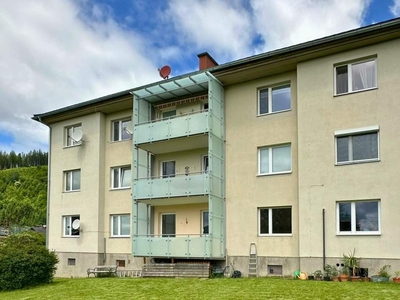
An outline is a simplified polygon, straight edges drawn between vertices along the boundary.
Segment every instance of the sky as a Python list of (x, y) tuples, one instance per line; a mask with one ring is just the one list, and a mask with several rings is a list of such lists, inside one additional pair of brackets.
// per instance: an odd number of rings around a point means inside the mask
[(45, 0), (11, 1), (2, 0), (0, 4), (0, 151), (5, 152), (27, 153), (33, 150), (48, 151), (49, 131), (48, 127), (31, 119), (33, 115), (42, 113), (161, 80), (157, 70), (166, 64), (172, 67), (171, 77), (198, 70), (198, 53), (207, 52), (220, 64), (360, 27), (400, 17), (400, 0), (152, 0)]

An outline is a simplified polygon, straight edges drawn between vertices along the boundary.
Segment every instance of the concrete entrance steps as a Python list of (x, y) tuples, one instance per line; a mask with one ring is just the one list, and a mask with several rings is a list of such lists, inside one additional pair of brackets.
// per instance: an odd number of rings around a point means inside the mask
[(208, 263), (160, 263), (158, 264), (147, 264), (143, 265), (141, 276), (144, 277), (181, 277), (204, 278), (208, 278), (210, 275), (210, 264)]

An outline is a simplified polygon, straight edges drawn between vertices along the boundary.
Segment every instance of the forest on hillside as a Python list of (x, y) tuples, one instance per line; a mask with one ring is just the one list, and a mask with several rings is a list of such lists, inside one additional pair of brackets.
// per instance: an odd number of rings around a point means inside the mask
[(16, 225), (21, 226), (37, 226), (46, 224), (47, 187), (47, 172), (48, 168), (46, 164), (45, 166), (27, 167), (22, 167), (4, 170), (0, 170), (0, 227), (9, 228)]
[(48, 153), (44, 152), (40, 150), (34, 150), (27, 153), (18, 153), (18, 154), (13, 151), (9, 153), (3, 152), (5, 151), (0, 151), (0, 170), (15, 168), (24, 167), (43, 166), (48, 164)]

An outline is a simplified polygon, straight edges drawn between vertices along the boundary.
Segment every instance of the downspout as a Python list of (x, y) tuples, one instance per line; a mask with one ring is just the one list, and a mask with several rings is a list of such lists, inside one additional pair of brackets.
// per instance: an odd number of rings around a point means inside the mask
[(325, 227), (325, 209), (322, 209), (322, 226), (323, 236), (322, 234), (323, 242), (323, 270), (324, 270), (326, 263), (326, 244)]

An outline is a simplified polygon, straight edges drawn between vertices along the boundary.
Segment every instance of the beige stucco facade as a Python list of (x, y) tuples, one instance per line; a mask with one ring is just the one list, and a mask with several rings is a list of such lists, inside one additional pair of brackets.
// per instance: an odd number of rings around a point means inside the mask
[[(248, 276), (250, 244), (255, 243), (258, 260), (258, 276), (277, 275), (291, 275), (297, 270), (311, 273), (327, 264), (340, 263), (343, 254), (355, 249), (360, 261), (360, 267), (369, 269), (369, 275), (375, 274), (382, 265), (391, 264), (393, 269), (400, 269), (400, 257), (397, 252), (400, 244), (394, 224), (400, 212), (398, 201), (400, 189), (396, 179), (400, 174), (400, 162), (395, 149), (399, 142), (398, 96), (400, 92), (400, 60), (397, 52), (400, 47), (400, 25), (393, 23), (393, 30), (377, 27), (378, 33), (370, 29), (366, 34), (357, 32), (316, 42), (221, 66), (211, 70), (194, 88), (201, 87), (192, 95), (182, 88), (182, 97), (174, 96), (163, 101), (142, 94), (152, 88), (145, 87), (82, 105), (87, 110), (69, 114), (69, 108), (61, 113), (56, 112), (46, 121), (51, 129), (49, 213), (48, 218), (48, 247), (61, 258), (56, 276), (85, 276), (85, 270), (98, 264), (115, 264), (123, 260), (127, 269), (140, 269), (143, 263), (163, 241), (161, 220), (163, 214), (175, 214), (175, 236), (164, 241), (177, 248), (198, 243), (208, 251), (174, 257), (181, 259), (205, 260), (222, 265), (231, 263), (244, 274)], [(364, 90), (336, 95), (336, 67), (366, 60), (373, 60), (376, 68), (376, 85)], [(373, 131), (377, 135), (378, 158), (337, 163), (337, 137)], [(341, 220), (339, 205), (369, 202), (377, 204), (377, 230), (370, 232), (363, 230), (339, 230)], [(260, 90), (290, 85), (290, 107), (275, 112), (259, 113)], [(282, 172), (261, 172), (261, 150), (271, 151), (282, 146), (290, 149), (289, 167)], [(132, 139), (112, 142), (112, 125), (115, 120), (136, 119), (135, 130), (152, 133), (152, 139), (136, 141), (134, 132)], [(281, 209), (291, 210), (285, 221), (290, 227), (282, 234), (262, 228), (261, 213), (268, 213), (270, 225), (272, 213)], [(132, 166), (132, 187), (112, 188), (111, 169)], [(130, 236), (113, 236), (111, 232), (112, 216), (130, 215)], [(63, 216), (80, 215), (80, 236), (63, 237)], [(80, 145), (65, 147), (65, 127), (81, 124), (84, 140)], [(80, 191), (65, 192), (65, 172), (79, 169), (81, 173)], [(179, 132), (173, 125), (187, 126), (187, 131), (153, 141), (158, 134), (151, 129), (161, 125)], [(162, 162), (174, 161), (174, 176), (162, 176)], [(209, 211), (210, 234), (203, 234), (203, 214)], [(181, 191), (190, 181), (201, 182), (201, 189)], [(156, 190), (145, 189), (158, 185), (169, 192), (156, 196)], [(163, 112), (177, 111), (170, 121), (162, 120)], [(173, 243), (180, 237), (188, 236), (186, 244)], [(206, 155), (210, 161), (210, 170), (204, 166)], [(225, 248), (213, 257), (212, 249)], [(173, 254), (159, 255), (174, 260)], [(136, 192), (134, 183), (144, 191)], [(75, 258), (75, 265), (70, 265), (70, 258)], [(135, 249), (135, 237), (140, 246)], [(146, 255), (134, 255), (135, 250)], [(358, 218), (354, 211), (352, 218)]]

